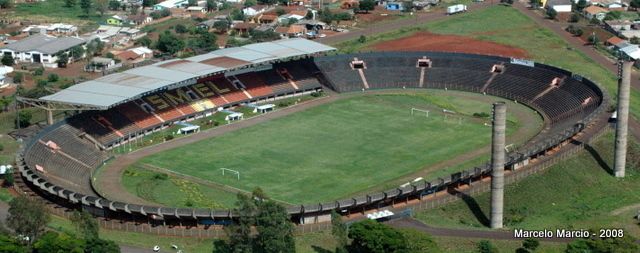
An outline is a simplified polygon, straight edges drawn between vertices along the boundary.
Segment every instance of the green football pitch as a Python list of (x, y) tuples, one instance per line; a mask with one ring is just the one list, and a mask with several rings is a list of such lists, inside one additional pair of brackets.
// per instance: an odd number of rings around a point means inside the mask
[[(280, 118), (228, 133), (224, 135), (143, 158), (137, 165), (150, 165), (247, 191), (260, 187), (273, 198), (290, 203), (297, 204), (332, 201), (365, 191), (404, 183), (426, 167), (446, 161), (487, 146), (490, 141), (491, 130), (488, 118), (472, 117), (474, 113), (491, 113), (491, 102), (499, 99), (476, 94), (438, 91), (389, 94), (345, 95), (339, 100)], [(536, 113), (521, 105), (509, 103), (513, 111), (524, 111), (527, 117), (537, 118)], [(514, 133), (520, 126), (518, 117), (509, 114), (509, 133)], [(423, 113), (411, 114), (411, 107), (430, 111), (428, 117)], [(240, 179), (228, 171), (222, 176), (221, 168), (226, 168), (240, 172)], [(444, 115), (443, 109), (455, 111), (455, 115)], [(537, 125), (529, 127), (535, 132), (539, 127), (540, 119), (536, 119)], [(170, 187), (161, 187), (160, 191), (171, 191)]]

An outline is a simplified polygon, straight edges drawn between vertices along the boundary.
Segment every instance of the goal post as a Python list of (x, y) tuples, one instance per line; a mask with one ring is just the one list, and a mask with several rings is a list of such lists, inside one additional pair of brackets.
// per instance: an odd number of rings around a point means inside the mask
[(220, 168), (221, 172), (222, 172), (222, 176), (226, 175), (225, 174), (225, 170), (228, 173), (235, 174), (237, 178), (237, 180), (240, 180), (240, 172), (236, 170), (225, 168)]
[(429, 117), (429, 112), (431, 111), (415, 108), (411, 108), (411, 114), (412, 116), (417, 113), (419, 114), (423, 114), (426, 116), (424, 117)]

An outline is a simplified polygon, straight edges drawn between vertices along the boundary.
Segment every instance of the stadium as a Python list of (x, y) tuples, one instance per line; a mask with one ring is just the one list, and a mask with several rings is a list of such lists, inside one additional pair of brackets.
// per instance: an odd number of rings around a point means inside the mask
[[(328, 222), (333, 209), (344, 215), (362, 215), (380, 210), (410, 207), (436, 198), (439, 192), (484, 181), (491, 175), (491, 166), (483, 162), (454, 171), (420, 177), (419, 170), (449, 160), (489, 144), (490, 121), (471, 116), (473, 108), (463, 112), (450, 109), (446, 104), (422, 105), (424, 96), (459, 97), (450, 103), (478, 99), (485, 102), (470, 103), (469, 108), (487, 107), (477, 111), (490, 110), (490, 101), (508, 101), (510, 108), (521, 107), (531, 111), (527, 118), (540, 117), (541, 127), (525, 137), (507, 152), (506, 170), (513, 174), (546, 161), (568, 145), (578, 145), (575, 137), (600, 131), (606, 122), (609, 97), (596, 83), (563, 69), (522, 59), (494, 56), (439, 52), (381, 52), (336, 54), (334, 48), (304, 39), (289, 39), (224, 49), (188, 58), (169, 60), (101, 77), (38, 99), (22, 98), (22, 102), (48, 110), (50, 125), (25, 139), (22, 149), (16, 156), (23, 189), (47, 200), (54, 205), (70, 209), (83, 209), (106, 220), (156, 227), (191, 227), (207, 229), (232, 222), (235, 214), (226, 205), (194, 206), (172, 206), (146, 200), (134, 202), (101, 182), (123, 183), (95, 172), (116, 169), (125, 170), (139, 160), (157, 168), (171, 168), (171, 172), (237, 192), (245, 192), (260, 187), (286, 205), (292, 220), (301, 227)], [(136, 161), (124, 161), (122, 153), (143, 137), (168, 130), (200, 131), (193, 122), (211, 118), (236, 122), (134, 151)], [(325, 95), (282, 109), (270, 103), (313, 96), (321, 93)], [(73, 115), (54, 123), (54, 110), (74, 111)], [(255, 109), (255, 118), (241, 120), (248, 108)], [(372, 133), (387, 138), (370, 138)], [(281, 139), (294, 135), (300, 138)], [(302, 166), (291, 166), (303, 161)]]

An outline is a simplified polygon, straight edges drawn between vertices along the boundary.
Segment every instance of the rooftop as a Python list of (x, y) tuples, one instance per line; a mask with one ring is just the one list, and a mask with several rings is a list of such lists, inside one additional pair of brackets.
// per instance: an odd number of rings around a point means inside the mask
[(591, 14), (596, 14), (604, 12), (608, 12), (609, 11), (601, 7), (593, 5), (590, 6), (584, 9), (585, 12)]
[(0, 49), (8, 49), (19, 52), (35, 51), (47, 54), (55, 54), (61, 51), (63, 51), (75, 46), (80, 45), (86, 42), (86, 41), (80, 38), (72, 37), (56, 37), (40, 34), (34, 35), (21, 40), (14, 43), (9, 44), (1, 48)]
[(39, 98), (43, 101), (51, 103), (68, 104), (88, 107), (94, 109), (107, 109), (115, 106), (161, 90), (172, 89), (193, 84), (200, 78), (239, 69), (300, 57), (332, 51), (336, 49), (317, 42), (304, 39), (285, 39), (269, 42), (252, 44), (239, 47), (222, 49), (184, 59), (173, 59), (105, 76), (75, 85), (51, 95)]

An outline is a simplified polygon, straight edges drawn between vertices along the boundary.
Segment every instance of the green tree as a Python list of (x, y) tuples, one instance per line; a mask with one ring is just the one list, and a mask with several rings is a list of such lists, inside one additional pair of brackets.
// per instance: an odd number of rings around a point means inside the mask
[(264, 201), (259, 203), (258, 208), (258, 213), (256, 217), (256, 229), (258, 233), (256, 240), (257, 247), (263, 252), (268, 253), (278, 253), (295, 252), (295, 244), (293, 234), (293, 225), (285, 207), (273, 201)]
[(616, 20), (621, 19), (622, 15), (622, 12), (618, 11), (609, 11), (605, 16), (604, 20)]
[(640, 44), (640, 38), (635, 36), (633, 36), (633, 37), (629, 39), (630, 43), (635, 44)]
[(174, 29), (176, 33), (181, 33), (179, 34), (187, 33), (189, 31), (185, 25), (181, 24), (177, 24)]
[(276, 15), (280, 16), (286, 14), (286, 12), (283, 8), (279, 7), (274, 11), (276, 11)]
[[(6, 173), (4, 176), (4, 183), (3, 181), (4, 186), (9, 187), (13, 186), (14, 182), (14, 178), (12, 173)], [(3, 148), (0, 148), (0, 150), (1, 152)], [(2, 252), (1, 250), (0, 252)]]
[(570, 17), (568, 21), (571, 23), (577, 23), (579, 20), (580, 19), (579, 14), (575, 13), (573, 13)]
[(113, 241), (96, 238), (92, 239), (86, 240), (85, 245), (84, 252), (99, 253), (120, 253), (120, 249), (118, 245), (114, 242)]
[(84, 12), (87, 17), (88, 17), (91, 12), (93, 8), (93, 4), (92, 0), (80, 0), (80, 7)]
[(57, 253), (61, 252), (76, 253), (84, 253), (84, 241), (64, 233), (61, 234), (51, 231), (46, 233), (34, 243), (33, 247), (37, 253)]
[(38, 88), (42, 89), (48, 85), (48, 81), (43, 79), (38, 79), (40, 80), (37, 80), (36, 84), (36, 88)]
[(486, 240), (482, 240), (478, 243), (477, 248), (478, 252), (481, 253), (498, 253), (499, 251), (497, 247), (493, 245), (490, 241)]
[(78, 212), (80, 211), (74, 211), (70, 219), (77, 230), (78, 234), (82, 235), (84, 240), (96, 239), (99, 238), (99, 227), (97, 222), (88, 212), (84, 211)]
[(156, 3), (157, 5), (157, 0), (143, 0), (142, 5), (145, 7), (153, 7)]
[(414, 5), (413, 1), (403, 1), (402, 4), (402, 8), (403, 6), (402, 12), (409, 12), (413, 11), (413, 5)]
[(397, 231), (401, 232), (406, 239), (407, 243), (407, 252), (416, 253), (434, 253), (441, 252), (440, 248), (431, 236), (420, 231), (413, 229), (400, 229)]
[(636, 10), (639, 8), (640, 8), (640, 0), (631, 0), (631, 3), (630, 1), (629, 6)]
[(245, 15), (244, 14), (241, 10), (237, 9), (233, 9), (230, 14), (232, 20), (243, 20), (245, 19)]
[(250, 32), (252, 39), (252, 41), (257, 42), (266, 42), (275, 40), (280, 39), (280, 35), (279, 34), (269, 30), (270, 31), (265, 31), (251, 30)]
[(83, 46), (77, 45), (79, 46), (75, 46), (70, 49), (70, 53), (71, 57), (75, 60), (83, 58), (85, 54), (85, 50)]
[(332, 230), (332, 234), (337, 244), (335, 253), (346, 253), (348, 244), (348, 229), (346, 225), (342, 220), (342, 216), (332, 209), (331, 216)]
[(119, 1), (115, 0), (109, 0), (108, 5), (109, 9), (113, 11), (116, 11), (120, 9), (121, 7), (121, 5)]
[(147, 47), (149, 47), (151, 46), (153, 41), (152, 42), (151, 38), (145, 35), (137, 40), (136, 40), (135, 44), (140, 45)]
[(104, 16), (105, 13), (108, 9), (109, 5), (108, 1), (110, 0), (95, 0), (95, 7), (94, 5), (95, 10), (99, 12), (100, 14), (100, 16)]
[(522, 247), (530, 251), (534, 251), (539, 247), (540, 243), (537, 239), (533, 238), (528, 238), (524, 240), (522, 244)]
[[(308, 10), (305, 16), (305, 19), (309, 19), (309, 20), (313, 18), (313, 11), (309, 10), (309, 12)], [(640, 0), (637, 0), (639, 1), (640, 1)]]
[(50, 73), (48, 76), (48, 82), (57, 82), (59, 80), (59, 76), (58, 75), (54, 73)]
[(361, 43), (365, 43), (366, 41), (366, 36), (362, 35), (358, 38), (358, 42)]
[(217, 9), (217, 5), (215, 1), (213, 0), (206, 0), (206, 7), (208, 12), (209, 10), (209, 12), (214, 10)]
[(530, 0), (530, 3), (532, 7), (536, 9), (540, 7), (542, 4), (541, 0)]
[(207, 31), (202, 31), (204, 32), (199, 32), (199, 36), (195, 39), (193, 40), (192, 45), (194, 47), (203, 50), (209, 51), (217, 49), (217, 45), (216, 42), (217, 38), (214, 33), (210, 33)]
[(369, 252), (374, 253), (397, 252), (403, 252), (407, 250), (407, 242), (403, 234), (386, 225), (370, 220), (365, 220), (354, 224), (349, 227), (348, 237), (352, 239), (349, 252)]
[(578, 11), (582, 11), (583, 9), (587, 7), (588, 4), (586, 0), (579, 0), (576, 4), (576, 8)]
[(590, 24), (595, 25), (599, 25), (601, 21), (594, 16), (590, 21)]
[(375, 6), (375, 1), (373, 0), (363, 0), (359, 1), (359, 9), (364, 11), (367, 13), (372, 10), (374, 10)]
[(257, 212), (257, 207), (255, 202), (248, 196), (238, 192), (235, 206), (237, 207), (233, 210), (238, 220), (231, 225), (225, 227), (225, 232), (229, 240), (229, 246), (232, 250), (232, 252), (240, 252), (251, 253), (254, 245), (254, 238), (251, 234), (251, 229), (255, 222), (255, 216)]
[(13, 2), (10, 0), (0, 0), (0, 9), (7, 9), (12, 7), (13, 6)]
[(18, 72), (14, 74), (13, 78), (13, 82), (17, 84), (22, 83), (23, 79), (23, 74), (20, 72)]
[(320, 19), (321, 21), (326, 23), (330, 25), (333, 20), (333, 14), (329, 8), (327, 7), (326, 7), (318, 14), (320, 15)]
[(176, 53), (184, 48), (184, 41), (179, 39), (174, 35), (168, 31), (165, 31), (165, 33), (160, 34), (159, 38), (156, 44), (156, 48), (161, 51), (167, 53), (175, 54)]
[(279, 1), (277, 0), (258, 0), (258, 3), (265, 5), (269, 5), (269, 6), (277, 3)]
[(11, 66), (15, 64), (14, 58), (9, 54), (4, 54), (0, 62), (1, 63), (6, 66)]
[(76, 0), (65, 0), (65, 7), (72, 8), (76, 5)]
[(58, 65), (58, 67), (66, 67), (69, 62), (69, 55), (66, 53), (60, 53), (57, 55), (57, 59), (56, 62)]
[[(45, 205), (40, 200), (31, 200), (24, 196), (20, 195), (9, 202), (8, 217), (7, 215), (6, 222), (7, 226), (12, 229), (18, 234), (28, 236), (30, 244), (36, 240), (43, 233), (46, 226), (50, 220), (50, 214), (47, 213)], [(27, 124), (22, 124), (30, 122), (31, 114), (27, 111), (24, 110), (19, 112), (18, 120), (23, 127), (29, 126)]]
[(256, 0), (245, 0), (244, 5), (244, 7), (249, 7), (254, 6), (258, 3), (257, 2)]
[(225, 20), (222, 20), (214, 22), (213, 27), (214, 29), (220, 33), (224, 33), (228, 30), (229, 26), (229, 22)]
[(577, 28), (573, 34), (578, 37), (582, 36), (584, 32), (581, 28)]
[(590, 35), (589, 34), (588, 40), (591, 45), (596, 46), (598, 45), (599, 41), (599, 40), (595, 33)]
[(195, 0), (188, 0), (188, 3), (187, 1), (188, 6), (197, 6), (197, 2), (199, 1)]
[(555, 19), (557, 16), (557, 11), (551, 7), (548, 7), (547, 10), (546, 14), (549, 19)]

